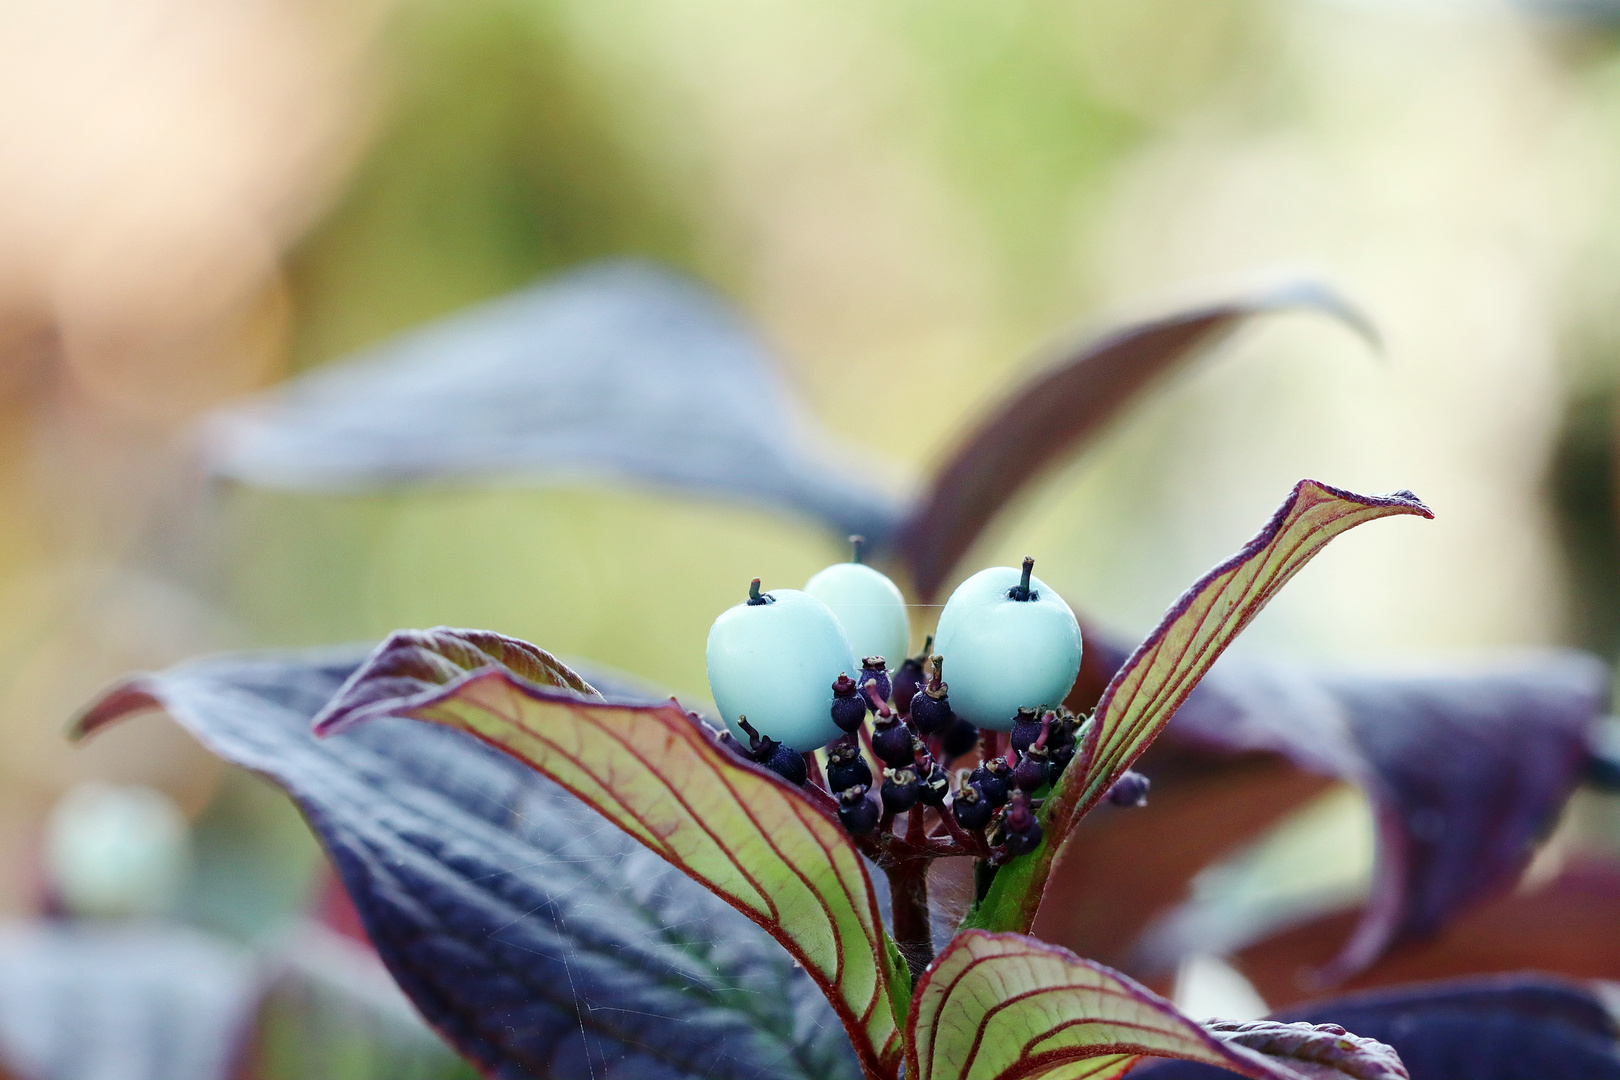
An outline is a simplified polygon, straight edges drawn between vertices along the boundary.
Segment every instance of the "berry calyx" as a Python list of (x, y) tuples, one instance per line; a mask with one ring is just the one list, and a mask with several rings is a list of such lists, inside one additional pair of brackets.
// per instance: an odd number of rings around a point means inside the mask
[(933, 764), (920, 779), (919, 801), (924, 805), (937, 807), (943, 805), (949, 793), (950, 786), (948, 774), (937, 764)]
[(915, 770), (911, 768), (886, 770), (881, 796), (885, 811), (891, 813), (900, 813), (911, 809), (919, 800), (923, 786)]
[(932, 659), (934, 670), (930, 682), (911, 697), (909, 710), (913, 723), (922, 734), (933, 734), (941, 732), (950, 727), (955, 717), (948, 698), (948, 686), (939, 678), (943, 660), (935, 655)]
[(1022, 571), (1007, 567), (991, 567), (970, 577), (954, 591), (941, 613), (935, 649), (952, 663), (952, 705), (956, 714), (982, 727), (1010, 731), (1020, 708), (1060, 704), (1072, 687), (1079, 670), (1082, 642), (1077, 619), (1059, 595), (1031, 574), (1033, 560), (1026, 560)]
[(760, 593), (757, 580), (751, 584), (749, 599), (723, 612), (710, 629), (706, 652), (710, 688), (721, 716), (739, 739), (744, 736), (736, 718), (746, 715), (760, 733), (801, 752), (818, 748), (839, 735), (841, 729), (832, 721), (833, 683), (841, 673), (856, 670), (853, 651), (838, 621), (824, 603), (805, 593), (787, 589)]
[(976, 787), (970, 784), (962, 787), (953, 798), (950, 809), (957, 822), (964, 830), (980, 830), (989, 824), (995, 809)]
[(829, 790), (838, 793), (855, 786), (870, 786), (873, 778), (870, 768), (853, 740), (835, 742), (828, 750), (828, 759), (826, 771)]
[(864, 784), (850, 787), (839, 792), (839, 818), (846, 830), (855, 835), (862, 835), (872, 832), (877, 826), (880, 816), (880, 811), (877, 803), (867, 797), (868, 787)]
[(845, 673), (841, 673), (833, 685), (834, 699), (830, 708), (831, 720), (844, 732), (852, 733), (859, 729), (866, 717), (867, 707), (863, 698), (858, 692), (858, 684)]
[(1147, 805), (1147, 797), (1152, 784), (1149, 778), (1142, 774), (1133, 770), (1127, 770), (1109, 789), (1106, 798), (1113, 805), (1123, 807), (1140, 807)]
[(1012, 773), (1011, 767), (1002, 758), (993, 758), (974, 769), (969, 778), (969, 783), (975, 787), (991, 806), (999, 808), (1007, 803), (1011, 793)]

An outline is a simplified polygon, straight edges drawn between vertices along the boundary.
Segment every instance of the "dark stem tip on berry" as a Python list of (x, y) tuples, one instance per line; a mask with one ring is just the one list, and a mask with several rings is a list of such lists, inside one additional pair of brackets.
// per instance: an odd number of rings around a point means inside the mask
[(862, 563), (863, 548), (866, 542), (865, 536), (858, 534), (852, 534), (848, 538), (852, 551), (851, 558), (851, 562), (858, 564)]
[(1016, 601), (1025, 602), (1038, 599), (1038, 593), (1032, 590), (1030, 586), (1034, 559), (1026, 556), (1023, 561), (1020, 583), (1008, 591), (1008, 597)]
[(774, 598), (767, 593), (763, 595), (760, 590), (761, 579), (755, 577), (750, 584), (747, 605), (752, 606), (766, 605), (772, 602)]

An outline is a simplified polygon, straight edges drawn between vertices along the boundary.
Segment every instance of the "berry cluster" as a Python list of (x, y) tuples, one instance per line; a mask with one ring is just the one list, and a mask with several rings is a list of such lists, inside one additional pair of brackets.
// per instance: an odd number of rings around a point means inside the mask
[[(707, 651), (711, 688), (729, 729), (722, 737), (733, 750), (803, 787), (867, 847), (902, 860), (968, 853), (998, 864), (1036, 848), (1043, 837), (1035, 810), (1075, 756), (1083, 723), (1060, 705), (1075, 680), (1082, 648), (1078, 623), (1061, 597), (1032, 574), (1033, 559), (1019, 569), (996, 567), (974, 574), (953, 593), (941, 614), (937, 636), (891, 672), (887, 658), (904, 649), (910, 625), (901, 593), (887, 577), (860, 562), (858, 537), (855, 560), (822, 570), (802, 590), (761, 591), (758, 579), (751, 583), (748, 600), (724, 613), (712, 628)], [(1139, 804), (1145, 796), (1145, 780), (1129, 773), (1109, 795), (1118, 804)], [(952, 772), (950, 766), (978, 749), (978, 760)], [(947, 659), (957, 692), (943, 679)]]

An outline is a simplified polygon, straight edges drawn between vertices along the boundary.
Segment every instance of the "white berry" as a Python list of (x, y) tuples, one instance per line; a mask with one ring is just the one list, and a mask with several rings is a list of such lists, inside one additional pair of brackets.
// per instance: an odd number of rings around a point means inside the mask
[(1058, 706), (1068, 694), (1079, 671), (1082, 648), (1081, 632), (1073, 612), (1057, 593), (1034, 576), (1028, 579), (1030, 599), (1014, 599), (1023, 579), (1021, 570), (995, 566), (971, 576), (954, 591), (941, 613), (933, 650), (943, 658), (943, 673), (949, 685), (951, 705), (956, 714), (981, 727), (1010, 732), (1020, 707)]
[(833, 612), (820, 600), (799, 590), (779, 589), (760, 595), (769, 602), (740, 604), (723, 612), (713, 625), (707, 641), (706, 658), (711, 692), (727, 726), (746, 747), (749, 738), (738, 723), (742, 716), (761, 734), (802, 752), (821, 747), (843, 733), (831, 720), (832, 685), (840, 675), (860, 670), (853, 648)]
[(805, 592), (819, 599), (829, 607), (843, 628), (858, 658), (880, 656), (885, 658), (891, 670), (896, 669), (909, 653), (910, 632), (908, 613), (900, 589), (886, 576), (869, 566), (853, 562), (833, 564), (814, 575), (805, 586)]

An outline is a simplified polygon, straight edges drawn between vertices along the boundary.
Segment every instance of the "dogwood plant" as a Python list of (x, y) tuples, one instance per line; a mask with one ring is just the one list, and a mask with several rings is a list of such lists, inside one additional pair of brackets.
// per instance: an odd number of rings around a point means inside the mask
[[(673, 698), (663, 703), (614, 699), (540, 648), (487, 632), (439, 630), (396, 632), (354, 671), (313, 722), (317, 734), (333, 737), (382, 716), (407, 717), (469, 732), (544, 775), (771, 934), (828, 997), (867, 1080), (1114, 1077), (1150, 1057), (1183, 1058), (1270, 1080), (1341, 1076), (1383, 1080), (1407, 1076), (1393, 1050), (1330, 1025), (1198, 1023), (1129, 977), (1028, 936), (1052, 867), (1076, 823), (1114, 788), (1219, 655), (1285, 582), (1334, 537), (1358, 524), (1391, 515), (1432, 515), (1408, 492), (1369, 497), (1302, 480), (1256, 538), (1189, 588), (1115, 675), (1080, 735), (1071, 763), (1023, 804), (1040, 828), (1031, 848), (992, 850), (983, 830), (963, 829), (947, 808), (921, 801), (864, 832), (841, 824), (839, 799), (808, 774), (801, 783), (765, 766)], [(934, 954), (927, 884), (929, 864), (953, 856), (979, 860), (978, 895), (956, 933)], [(887, 879), (890, 911), (886, 925), (873, 870)], [(86, 729), (118, 712), (88, 715)]]

